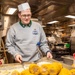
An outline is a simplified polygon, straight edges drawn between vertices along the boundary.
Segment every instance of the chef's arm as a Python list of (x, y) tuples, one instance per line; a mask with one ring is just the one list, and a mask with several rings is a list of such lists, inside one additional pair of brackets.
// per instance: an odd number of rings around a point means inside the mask
[(40, 43), (40, 49), (47, 55), (49, 53), (51, 53), (51, 50), (50, 50), (48, 45), (47, 42), (46, 36), (42, 27), (40, 27), (41, 33), (40, 38), (41, 36)]
[(7, 34), (6, 39), (6, 46), (8, 50), (8, 52), (14, 56), (14, 57), (19, 53), (15, 50), (14, 37), (14, 30), (10, 28)]

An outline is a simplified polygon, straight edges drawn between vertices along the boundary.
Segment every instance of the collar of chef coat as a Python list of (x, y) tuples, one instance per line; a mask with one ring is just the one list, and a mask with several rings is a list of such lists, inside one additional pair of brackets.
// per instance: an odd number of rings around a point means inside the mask
[(32, 23), (31, 19), (29, 24), (27, 24), (27, 25), (22, 23), (20, 19), (20, 23), (19, 21), (20, 24), (23, 28), (28, 27), (30, 27)]

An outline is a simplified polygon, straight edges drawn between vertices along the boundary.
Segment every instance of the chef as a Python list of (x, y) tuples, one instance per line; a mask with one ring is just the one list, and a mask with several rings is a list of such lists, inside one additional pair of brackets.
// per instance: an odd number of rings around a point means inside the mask
[(21, 63), (23, 61), (28, 61), (33, 62), (31, 61), (36, 61), (41, 58), (41, 54), (40, 51), (44, 52), (46, 54), (47, 58), (52, 58), (51, 50), (49, 48), (47, 44), (47, 42), (45, 34), (43, 30), (43, 29), (40, 24), (31, 20), (32, 12), (31, 14), (31, 9), (28, 3), (26, 2), (27, 3), (23, 3), (19, 5), (18, 6), (18, 16), (20, 20), (16, 23), (11, 26), (7, 33), (6, 42), (6, 47), (8, 48), (8, 52), (13, 55), (14, 59), (18, 62)]

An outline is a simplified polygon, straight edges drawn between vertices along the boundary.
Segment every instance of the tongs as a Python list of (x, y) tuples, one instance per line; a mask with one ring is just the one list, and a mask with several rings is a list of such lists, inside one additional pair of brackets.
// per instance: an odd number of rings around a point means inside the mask
[(22, 60), (21, 64), (24, 70), (25, 69), (26, 69), (23, 61)]
[[(28, 67), (29, 66), (25, 64), (28, 63), (28, 62), (24, 61), (22, 61), (21, 64), (23, 68), (23, 69), (27, 69)], [(29, 62), (29, 63), (33, 63), (31, 62)]]

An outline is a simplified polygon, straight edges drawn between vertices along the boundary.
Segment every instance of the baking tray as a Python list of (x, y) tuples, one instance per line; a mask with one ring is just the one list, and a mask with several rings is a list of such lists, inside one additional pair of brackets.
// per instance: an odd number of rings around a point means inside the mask
[[(11, 75), (12, 71), (17, 70), (20, 72), (25, 69), (23, 67), (20, 63), (13, 63), (11, 64), (6, 64), (0, 65), (0, 75)], [(50, 63), (55, 62), (59, 62), (59, 61), (52, 59), (49, 58), (49, 59), (45, 57), (42, 58), (36, 62), (33, 62), (29, 63), (31, 62), (25, 62), (24, 65), (27, 69), (31, 63), (33, 63), (37, 63), (37, 64), (41, 62), (49, 62)], [(63, 65), (63, 67), (65, 67), (69, 69), (75, 68), (71, 66), (63, 63), (61, 62)]]

